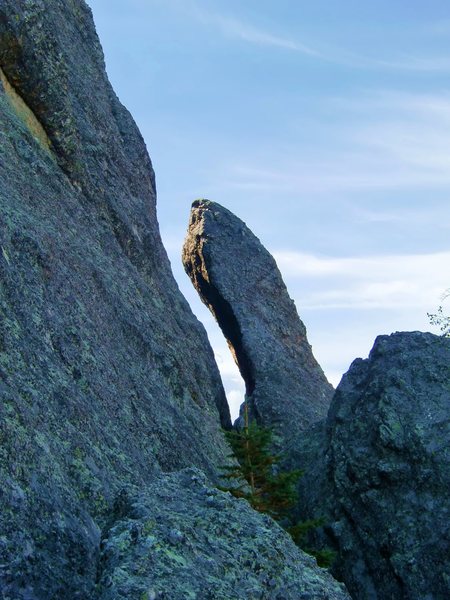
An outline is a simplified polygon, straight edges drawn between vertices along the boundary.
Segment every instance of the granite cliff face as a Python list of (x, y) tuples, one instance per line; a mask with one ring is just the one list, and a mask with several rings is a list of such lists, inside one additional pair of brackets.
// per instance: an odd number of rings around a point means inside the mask
[(274, 259), (242, 221), (219, 204), (206, 200), (197, 200), (192, 207), (188, 231), (183, 250), (183, 261), (185, 269), (204, 302), (214, 314), (227, 340), (245, 382), (250, 409), (259, 422), (275, 426), (283, 448), (292, 458), (299, 444), (298, 439), (303, 430), (326, 415), (333, 391), (324, 374), (314, 357), (306, 336), (306, 328), (298, 316), (294, 303), (289, 296)]
[(220, 427), (230, 425), (228, 408), (218, 371), (204, 330), (193, 315), (173, 280), (156, 221), (154, 174), (144, 143), (131, 117), (117, 99), (106, 78), (102, 54), (88, 7), (81, 1), (0, 0), (0, 8), (0, 395), (0, 588), (4, 598), (57, 598), (88, 597), (95, 579), (101, 532), (117, 493), (125, 483), (143, 485), (159, 471), (195, 465), (213, 476), (227, 453)]
[[(106, 77), (102, 54), (88, 6), (81, 0), (0, 0), (0, 600), (67, 600), (180, 598), (221, 598), (221, 589), (236, 589), (223, 573), (233, 573), (252, 588), (247, 598), (287, 598), (312, 597), (307, 588), (329, 600), (348, 598), (344, 589), (293, 546), (288, 536), (269, 520), (211, 488), (228, 453), (220, 427), (231, 427), (229, 412), (218, 371), (203, 327), (197, 322), (175, 284), (158, 231), (153, 170), (142, 139), (132, 119), (116, 97)], [(265, 543), (273, 545), (266, 557), (258, 557)], [(217, 550), (213, 567), (209, 555), (212, 547)]]
[[(90, 11), (83, 0), (0, 0), (0, 600), (108, 600), (248, 598), (271, 600), (346, 599), (347, 591), (296, 547), (275, 522), (213, 487), (228, 451), (220, 428), (232, 426), (218, 371), (204, 331), (177, 289), (158, 231), (154, 175), (145, 145), (130, 115), (118, 101), (108, 82)], [(326, 418), (332, 391), (310, 350), (305, 332), (272, 258), (240, 220), (214, 202), (195, 203), (183, 260), (201, 294), (214, 311), (234, 351), (246, 384), (253, 412), (261, 422), (276, 426), (292, 463), (307, 470), (301, 484), (302, 516), (326, 515), (327, 525), (322, 533), (340, 552), (333, 572), (345, 581), (355, 599), (367, 600), (443, 600), (450, 597), (450, 471), (450, 341), (426, 333), (397, 334), (378, 338), (368, 361), (355, 361), (337, 390)]]

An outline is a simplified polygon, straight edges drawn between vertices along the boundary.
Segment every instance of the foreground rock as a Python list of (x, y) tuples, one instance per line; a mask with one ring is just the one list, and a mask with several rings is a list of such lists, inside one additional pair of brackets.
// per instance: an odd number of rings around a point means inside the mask
[(343, 585), (338, 583), (324, 570), (317, 567), (314, 559), (300, 551), (285, 532), (271, 519), (252, 510), (246, 501), (236, 499), (211, 487), (201, 472), (195, 469), (188, 469), (179, 473), (160, 477), (150, 488), (129, 499), (120, 519), (114, 523), (104, 540), (99, 579), (102, 590), (98, 600), (137, 599), (153, 599), (182, 600), (189, 598), (201, 600), (316, 600), (342, 600), (350, 598)]
[(231, 425), (224, 392), (204, 329), (195, 319), (172, 278), (168, 260), (161, 243), (155, 213), (154, 175), (145, 145), (131, 117), (117, 99), (106, 78), (103, 58), (88, 6), (81, 0), (0, 0), (0, 548), (0, 596), (6, 600), (91, 598), (96, 578), (101, 530), (109, 518), (114, 499), (124, 484), (146, 485), (161, 469), (172, 470), (195, 464), (213, 476), (227, 453), (219, 427)]
[(188, 232), (183, 251), (184, 266), (201, 298), (214, 314), (226, 338), (244, 379), (251, 409), (259, 422), (275, 426), (283, 447), (290, 454), (294, 453), (299, 434), (311, 424), (325, 417), (333, 391), (322, 370), (316, 361), (307, 340), (305, 326), (299, 318), (293, 301), (289, 296), (274, 259), (242, 221), (218, 204), (207, 200), (199, 200), (193, 203)]
[(368, 359), (355, 361), (337, 389), (327, 421), (327, 434), (329, 486), (328, 494), (333, 500), (333, 531), (341, 554), (335, 573), (342, 577), (354, 598), (368, 599), (443, 600), (450, 596), (450, 339), (418, 332), (379, 336)]
[(416, 332), (379, 336), (367, 360), (356, 359), (338, 387), (326, 421), (305, 432), (301, 449), (301, 463), (306, 471), (300, 482), (300, 518), (324, 517), (325, 526), (317, 541), (322, 544), (334, 545), (339, 554), (332, 573), (345, 582), (353, 598), (360, 600), (445, 600), (450, 597), (450, 436), (450, 340), (428, 334)]

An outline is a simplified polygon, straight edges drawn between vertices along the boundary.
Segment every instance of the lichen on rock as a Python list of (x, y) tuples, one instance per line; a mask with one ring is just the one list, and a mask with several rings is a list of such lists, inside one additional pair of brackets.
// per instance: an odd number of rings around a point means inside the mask
[[(218, 369), (203, 326), (197, 321), (175, 283), (158, 229), (153, 168), (142, 138), (129, 112), (120, 104), (107, 79), (90, 9), (83, 0), (0, 0), (0, 66), (4, 75), (0, 90), (0, 594), (3, 599), (91, 599), (96, 578), (101, 532), (109, 520), (117, 492), (125, 485), (148, 485), (161, 470), (175, 470), (195, 464), (214, 479), (228, 452), (220, 427), (230, 426), (230, 416)], [(42, 144), (43, 130), (51, 143), (51, 153)]]
[(32, 111), (26, 104), (7, 79), (3, 71), (0, 66), (0, 81), (11, 104), (19, 117), (23, 122), (33, 136), (40, 144), (45, 149), (50, 149), (51, 143), (42, 125)]
[(326, 421), (305, 432), (300, 452), (306, 475), (300, 480), (301, 514), (303, 518), (316, 518), (319, 505), (327, 525), (319, 541), (333, 545), (339, 554), (332, 570), (334, 575), (345, 582), (353, 598), (375, 600), (387, 598), (405, 600), (429, 598), (443, 600), (450, 596), (450, 581), (447, 575), (450, 568), (450, 455), (450, 340), (429, 333), (403, 332), (378, 337), (368, 359), (356, 359), (338, 386)]
[(245, 500), (238, 500), (216, 489), (198, 469), (187, 469), (178, 473), (160, 476), (148, 489), (139, 491), (130, 501), (129, 510), (111, 527), (102, 543), (102, 551), (99, 600), (115, 600), (119, 598), (182, 600), (188, 599), (207, 600), (311, 600), (320, 598), (324, 600), (349, 600), (344, 586), (335, 581), (326, 570), (319, 568), (313, 559), (297, 548), (287, 534), (270, 518), (252, 510)]
[(337, 389), (327, 420), (328, 469), (331, 486), (329, 491), (334, 503), (334, 534), (339, 543), (340, 560), (335, 573), (343, 578), (355, 598), (444, 599), (450, 596), (450, 427), (450, 340), (429, 333), (411, 332), (378, 337), (367, 360), (356, 359)]

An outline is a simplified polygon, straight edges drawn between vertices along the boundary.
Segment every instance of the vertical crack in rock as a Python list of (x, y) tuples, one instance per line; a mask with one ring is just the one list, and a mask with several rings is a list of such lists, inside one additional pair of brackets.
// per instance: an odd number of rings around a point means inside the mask
[(219, 292), (215, 286), (211, 284), (208, 278), (208, 272), (203, 259), (202, 244), (201, 240), (197, 240), (200, 242), (198, 246), (198, 252), (194, 257), (192, 262), (185, 262), (185, 268), (200, 296), (215, 317), (225, 337), (232, 355), (238, 367), (245, 384), (246, 392), (246, 396), (251, 396), (255, 387), (254, 376), (253, 378), (254, 369), (250, 362), (249, 357), (245, 351), (243, 345), (243, 338), (240, 324), (233, 311), (233, 307)]
[(183, 250), (183, 264), (202, 300), (209, 307), (222, 329), (245, 381), (251, 409), (261, 423), (276, 426), (278, 435), (283, 439), (282, 448), (293, 456), (299, 433), (313, 423), (325, 417), (333, 390), (315, 359), (307, 340), (305, 327), (299, 318), (293, 301), (289, 296), (274, 259), (244, 223), (229, 211), (218, 204), (207, 200), (198, 200), (193, 202), (188, 231)]

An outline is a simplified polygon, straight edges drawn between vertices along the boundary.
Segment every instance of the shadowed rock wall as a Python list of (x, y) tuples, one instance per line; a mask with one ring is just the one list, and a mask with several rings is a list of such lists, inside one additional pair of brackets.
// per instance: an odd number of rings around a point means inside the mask
[(306, 471), (300, 485), (299, 515), (302, 519), (323, 517), (325, 526), (315, 534), (317, 543), (332, 545), (339, 553), (332, 570), (334, 575), (345, 582), (353, 598), (360, 600), (444, 600), (450, 596), (450, 492), (450, 340), (427, 333), (405, 332), (377, 338), (368, 359), (356, 359), (337, 388), (327, 419), (305, 432), (300, 451), (300, 463)]

